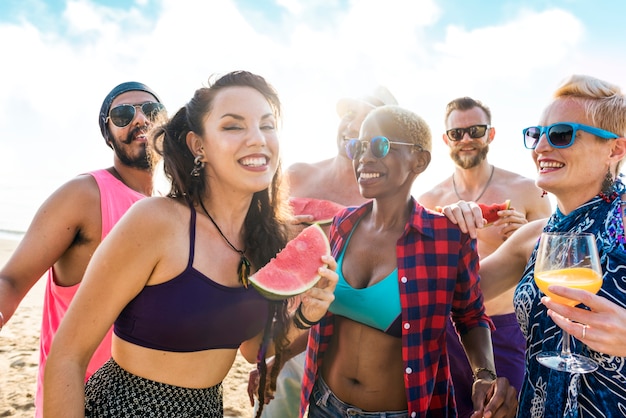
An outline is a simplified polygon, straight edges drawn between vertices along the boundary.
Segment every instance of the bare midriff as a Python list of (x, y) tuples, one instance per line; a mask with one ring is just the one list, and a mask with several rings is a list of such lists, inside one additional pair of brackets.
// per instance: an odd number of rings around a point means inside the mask
[(404, 383), (401, 339), (390, 336), (381, 331), (340, 316), (336, 316), (334, 332), (329, 347), (325, 353), (321, 372), (324, 380), (336, 397), (345, 403), (355, 406), (365, 411), (400, 411), (408, 409)]
[[(211, 387), (221, 382), (227, 375), (235, 359), (237, 351), (236, 349), (214, 349), (196, 352), (169, 352), (145, 348), (122, 340), (113, 335), (112, 355), (119, 366), (130, 373), (143, 378), (170, 385), (198, 389)], [(160, 367), (155, 367), (156, 363)]]

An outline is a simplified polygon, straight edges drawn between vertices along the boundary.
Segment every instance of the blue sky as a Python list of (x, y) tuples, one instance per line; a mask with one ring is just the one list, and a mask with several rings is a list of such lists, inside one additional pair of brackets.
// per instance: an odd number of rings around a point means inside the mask
[(445, 104), (456, 97), (470, 95), (490, 105), (497, 133), (488, 158), (496, 165), (533, 177), (534, 171), (528, 152), (522, 147), (520, 129), (536, 122), (556, 85), (571, 73), (587, 73), (626, 87), (626, 55), (624, 51), (626, 2), (602, 0), (418, 0), (132, 0), (0, 0), (0, 55), (3, 61), (0, 82), (0, 229), (25, 228), (42, 200), (61, 184), (81, 172), (110, 165), (113, 157), (100, 136), (96, 116), (103, 98), (111, 88), (122, 81), (139, 80), (155, 89), (171, 112), (177, 111), (212, 74), (243, 68), (261, 74), (277, 87), (284, 105), (285, 116), (281, 147), (286, 165), (296, 161), (314, 161), (334, 155), (337, 120), (335, 105), (339, 97), (364, 95), (377, 84), (387, 85), (401, 104), (423, 116), (432, 127), (434, 147), (431, 167), (416, 181), (416, 194), (428, 188), (452, 172), (452, 166), (441, 139)]

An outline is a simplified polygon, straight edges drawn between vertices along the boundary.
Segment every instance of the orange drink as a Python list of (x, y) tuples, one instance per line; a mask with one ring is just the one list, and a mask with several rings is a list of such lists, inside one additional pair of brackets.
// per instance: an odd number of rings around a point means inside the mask
[(598, 292), (602, 284), (602, 276), (596, 271), (590, 268), (573, 267), (575, 268), (568, 268), (552, 270), (548, 270), (535, 273), (535, 282), (541, 291), (558, 303), (570, 306), (575, 306), (581, 302), (558, 296), (548, 291), (548, 286), (553, 285), (558, 285), (570, 288), (586, 290), (594, 294)]

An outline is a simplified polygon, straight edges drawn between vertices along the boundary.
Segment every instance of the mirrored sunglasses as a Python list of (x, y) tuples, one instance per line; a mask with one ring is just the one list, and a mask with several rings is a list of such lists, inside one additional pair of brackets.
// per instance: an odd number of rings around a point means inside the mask
[(383, 136), (375, 136), (371, 140), (349, 139), (345, 145), (346, 154), (350, 159), (355, 160), (361, 157), (369, 145), (370, 150), (373, 156), (379, 159), (384, 158), (389, 153), (391, 145), (402, 145), (416, 147), (422, 150), (422, 149), (419, 145), (405, 142), (394, 142)]
[(534, 126), (523, 129), (524, 143), (525, 147), (529, 149), (535, 149), (542, 135), (546, 134), (548, 142), (553, 148), (565, 148), (569, 147), (573, 144), (576, 137), (577, 130), (585, 131), (604, 139), (617, 139), (619, 136), (611, 132), (598, 128), (582, 124), (567, 122), (563, 122), (545, 126)]
[(110, 109), (108, 119), (116, 126), (121, 128), (130, 124), (135, 117), (137, 108), (140, 108), (142, 113), (150, 120), (154, 121), (161, 111), (166, 110), (163, 104), (156, 102), (147, 102), (140, 104), (122, 104)]
[(446, 133), (449, 139), (453, 141), (461, 141), (466, 133), (473, 139), (480, 138), (484, 136), (486, 132), (490, 127), (489, 125), (482, 124), (480, 125), (476, 125), (470, 126), (466, 128), (456, 128), (447, 130)]

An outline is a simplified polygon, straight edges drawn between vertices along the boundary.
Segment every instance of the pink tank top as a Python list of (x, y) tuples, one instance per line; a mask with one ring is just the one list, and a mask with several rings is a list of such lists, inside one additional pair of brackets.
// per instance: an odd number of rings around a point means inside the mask
[[(55, 282), (53, 269), (51, 267), (48, 271), (44, 298), (41, 333), (40, 338), (40, 349), (39, 370), (37, 380), (37, 391), (35, 403), (36, 409), (36, 417), (40, 418), (43, 414), (43, 374), (48, 354), (51, 346), (52, 340), (71, 301), (78, 290), (79, 284), (69, 287), (58, 286)], [(102, 223), (101, 227), (102, 233), (101, 240), (105, 238), (115, 224), (134, 203), (145, 196), (129, 188), (106, 170), (102, 169), (88, 173), (96, 179), (100, 192)], [(111, 357), (111, 328), (95, 352), (88, 366), (86, 374), (85, 381), (105, 362)]]

